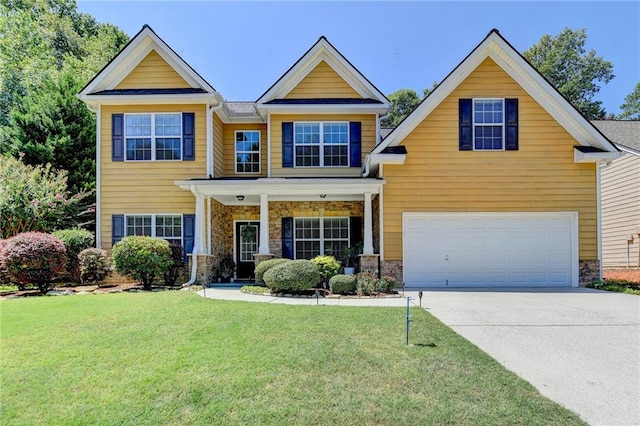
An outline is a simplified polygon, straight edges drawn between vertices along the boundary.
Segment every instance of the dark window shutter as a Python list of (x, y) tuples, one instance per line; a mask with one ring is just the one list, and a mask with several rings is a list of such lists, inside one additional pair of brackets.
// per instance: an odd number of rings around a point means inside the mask
[(362, 243), (362, 217), (350, 217), (350, 246), (353, 246)]
[(473, 134), (472, 129), (472, 99), (459, 99), (459, 150), (464, 151), (473, 150), (472, 137)]
[(294, 259), (294, 240), (293, 221), (293, 217), (282, 217), (282, 258)]
[(293, 122), (282, 122), (282, 167), (293, 167), (294, 163), (293, 130)]
[(518, 150), (518, 99), (505, 99), (505, 150)]
[(112, 161), (124, 161), (124, 114), (112, 114)]
[(120, 241), (125, 235), (125, 224), (124, 215), (112, 215), (112, 245), (113, 245)]
[(188, 161), (195, 161), (195, 113), (182, 113), (183, 129), (183, 160)]
[(188, 257), (187, 255), (192, 253), (194, 245), (195, 233), (195, 214), (183, 214), (183, 237), (184, 259), (184, 263), (188, 262)]
[(361, 122), (349, 122), (350, 142), (350, 167), (361, 167)]

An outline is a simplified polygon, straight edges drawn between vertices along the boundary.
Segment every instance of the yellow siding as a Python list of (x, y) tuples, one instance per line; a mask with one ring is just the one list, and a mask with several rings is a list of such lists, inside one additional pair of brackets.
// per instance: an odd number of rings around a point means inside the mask
[(299, 114), (297, 115), (271, 115), (271, 123), (272, 177), (284, 177), (288, 176), (307, 177), (326, 177), (324, 176), (338, 177), (342, 176), (347, 177), (355, 177), (360, 176), (360, 167), (341, 167), (311, 168), (307, 167), (301, 168), (282, 168), (282, 122), (309, 121), (357, 121), (361, 122), (362, 151), (362, 161), (364, 161), (364, 157), (372, 150), (376, 142), (375, 130), (376, 132), (375, 114), (331, 115), (305, 114)]
[(349, 84), (328, 65), (325, 61), (321, 61), (312, 71), (299, 82), (297, 86), (284, 97), (290, 99), (311, 98), (362, 98)]
[(132, 89), (155, 88), (190, 88), (189, 84), (153, 49), (116, 87), (116, 89)]
[[(227, 177), (235, 176), (254, 177), (263, 177), (267, 176), (267, 141), (266, 124), (254, 123), (256, 124), (225, 124), (223, 134), (224, 145), (223, 143), (224, 159), (223, 174)], [(260, 141), (260, 161), (261, 159), (260, 173), (250, 174), (246, 173), (236, 174), (235, 169), (235, 131), (241, 131), (244, 130), (261, 130)]]
[(214, 114), (213, 130), (214, 156), (214, 177), (221, 177), (223, 174), (223, 161), (224, 157), (223, 152), (223, 134), (224, 124), (217, 114)]
[[(101, 117), (101, 145), (100, 149), (101, 159), (101, 182), (100, 186), (101, 208), (101, 235), (103, 248), (110, 248), (112, 239), (112, 214), (161, 213), (192, 214), (195, 210), (195, 198), (189, 191), (182, 190), (173, 184), (174, 180), (190, 179), (196, 177), (204, 177), (206, 171), (205, 150), (205, 105), (133, 105), (131, 106), (103, 106)], [(115, 162), (111, 161), (111, 114), (116, 113), (140, 113), (143, 112), (195, 112), (195, 161), (177, 161)]]
[[(402, 142), (408, 152), (406, 163), (402, 165), (384, 165), (383, 172), (387, 183), (384, 187), (384, 260), (402, 260), (402, 212), (419, 211), (425, 212), (538, 211), (577, 211), (579, 215), (579, 259), (584, 260), (597, 260), (596, 177), (594, 164), (575, 164), (573, 160), (573, 146), (579, 144), (513, 80), (488, 58)], [(510, 97), (519, 99), (519, 151), (479, 152), (458, 150), (458, 98)]]

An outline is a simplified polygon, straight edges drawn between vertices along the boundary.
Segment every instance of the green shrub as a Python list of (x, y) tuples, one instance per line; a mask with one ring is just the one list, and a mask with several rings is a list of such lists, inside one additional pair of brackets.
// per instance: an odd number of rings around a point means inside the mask
[(121, 275), (126, 276), (141, 283), (146, 290), (150, 290), (156, 277), (162, 277), (169, 267), (171, 262), (171, 255), (169, 244), (166, 240), (144, 236), (130, 236), (124, 238), (113, 246), (113, 251), (112, 256), (116, 271)]
[(286, 262), (271, 268), (264, 274), (263, 278), (267, 286), (275, 291), (302, 291), (311, 289), (318, 285), (321, 279), (318, 269), (314, 264), (307, 260), (293, 260), (295, 261)]
[(360, 295), (369, 295), (373, 294), (377, 292), (379, 287), (379, 280), (376, 275), (370, 272), (361, 272), (356, 275), (357, 285), (357, 293)]
[(20, 289), (24, 289), (25, 284), (35, 284), (43, 294), (51, 288), (51, 282), (56, 275), (64, 271), (66, 263), (66, 250), (61, 240), (49, 234), (37, 232), (28, 232), (16, 235), (9, 240), (2, 254), (4, 264), (13, 282), (17, 283)]
[(268, 260), (264, 261), (258, 264), (255, 269), (255, 276), (257, 284), (264, 284), (263, 276), (267, 271), (275, 266), (291, 261), (290, 259), (278, 258)]
[(52, 235), (60, 239), (65, 246), (67, 254), (67, 260), (66, 269), (68, 278), (77, 283), (81, 281), (80, 270), (78, 259), (78, 254), (85, 249), (93, 246), (94, 240), (94, 235), (89, 231), (82, 229), (67, 229), (53, 232)]
[(376, 289), (379, 292), (385, 293), (389, 293), (393, 291), (398, 285), (397, 286), (397, 282), (394, 277), (388, 276), (384, 276), (379, 279), (378, 285)]
[(90, 282), (96, 285), (111, 275), (113, 268), (111, 260), (105, 250), (94, 248), (87, 248), (79, 253), (78, 258), (81, 282)]
[(329, 285), (332, 293), (337, 294), (352, 294), (356, 293), (357, 285), (357, 281), (355, 275), (333, 275), (329, 280)]
[(167, 286), (175, 286), (180, 273), (184, 266), (184, 254), (182, 246), (179, 242), (175, 241), (169, 244), (171, 262), (167, 270), (164, 274), (164, 284)]
[(0, 286), (6, 286), (11, 285), (11, 279), (9, 273), (4, 265), (3, 258), (3, 251), (8, 241), (0, 238)]
[(317, 267), (321, 277), (322, 283), (324, 288), (327, 288), (328, 283), (330, 278), (337, 274), (340, 267), (340, 263), (332, 256), (319, 255), (310, 260)]

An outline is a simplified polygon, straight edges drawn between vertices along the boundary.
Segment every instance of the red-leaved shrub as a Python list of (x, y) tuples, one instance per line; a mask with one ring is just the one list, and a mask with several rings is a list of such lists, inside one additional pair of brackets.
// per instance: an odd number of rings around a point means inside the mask
[(52, 279), (59, 273), (65, 270), (66, 260), (66, 248), (61, 240), (47, 233), (33, 232), (27, 232), (15, 236), (9, 239), (7, 244), (3, 251), (3, 262), (12, 280), (23, 286), (30, 283), (36, 285), (42, 293), (46, 293), (50, 288)]

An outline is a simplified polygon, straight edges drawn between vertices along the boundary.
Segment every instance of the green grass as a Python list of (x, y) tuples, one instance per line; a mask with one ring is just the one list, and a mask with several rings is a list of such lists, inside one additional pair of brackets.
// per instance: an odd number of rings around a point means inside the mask
[(540, 395), (536, 390), (421, 309), (413, 308), (411, 347), (404, 346), (404, 308), (357, 308), (314, 306), (294, 306), (207, 300), (186, 292), (123, 294), (14, 299), (1, 302), (1, 425), (114, 425), (263, 424), (267, 425), (418, 424), (583, 424), (577, 416)]

